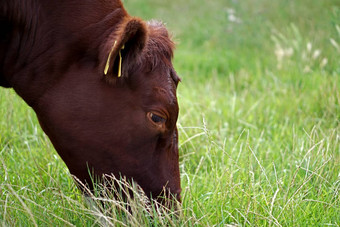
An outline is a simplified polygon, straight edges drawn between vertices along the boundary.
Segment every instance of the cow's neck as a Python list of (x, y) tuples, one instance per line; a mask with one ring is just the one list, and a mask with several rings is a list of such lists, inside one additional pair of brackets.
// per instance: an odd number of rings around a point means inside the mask
[[(125, 10), (121, 8), (121, 5), (97, 5), (104, 4), (97, 1), (76, 2), (71, 0), (65, 1), (47, 1), (27, 0), (23, 1), (13, 0), (13, 5), (8, 8), (20, 9), (20, 13), (16, 14), (12, 12), (10, 37), (5, 42), (1, 41), (1, 54), (5, 53), (1, 63), (2, 71), (1, 76), (4, 85), (13, 87), (16, 91), (29, 105), (33, 105), (47, 90), (54, 86), (71, 66), (88, 61), (92, 63), (97, 61), (99, 49), (102, 43), (110, 33), (115, 24), (119, 22), (120, 18), (126, 14)], [(21, 6), (15, 5), (17, 1), (26, 6)]]
[(32, 46), (32, 35), (34, 31), (38, 15), (37, 11), (38, 9), (36, 0), (18, 1), (14, 0), (12, 1), (2, 1), (0, 4), (0, 25), (1, 29), (0, 38), (0, 85), (8, 87), (13, 86), (10, 82), (14, 74), (22, 67), (26, 64), (25, 60), (28, 56), (29, 52), (27, 47)]

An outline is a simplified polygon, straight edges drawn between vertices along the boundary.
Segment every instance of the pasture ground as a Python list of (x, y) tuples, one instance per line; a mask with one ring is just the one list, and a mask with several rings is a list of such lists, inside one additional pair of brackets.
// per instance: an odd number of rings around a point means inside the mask
[(133, 215), (111, 210), (103, 215), (88, 208), (76, 187), (67, 169), (40, 128), (34, 113), (11, 89), (0, 89), (0, 226), (89, 226), (112, 222), (116, 225), (138, 225), (203, 226), (226, 225), (283, 226), (340, 225), (340, 4), (339, 0), (312, 0), (308, 1), (264, 0), (217, 0), (213, 1), (195, 0), (179, 1), (125, 0), (124, 4), (130, 13), (145, 19), (157, 18), (166, 22), (178, 43), (174, 61), (176, 69), (182, 80), (178, 88), (178, 97), (180, 105), (180, 115), (178, 124), (180, 139), (180, 168), (182, 180), (183, 202), (179, 218), (173, 219), (155, 207), (148, 213), (136, 202), (135, 209), (141, 212)]

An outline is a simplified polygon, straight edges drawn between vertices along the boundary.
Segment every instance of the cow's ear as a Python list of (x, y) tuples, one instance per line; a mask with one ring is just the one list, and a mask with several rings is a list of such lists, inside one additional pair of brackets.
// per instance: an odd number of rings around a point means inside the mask
[(128, 72), (125, 68), (130, 68), (128, 64), (134, 64), (138, 61), (140, 56), (147, 41), (148, 34), (147, 26), (141, 19), (137, 18), (129, 17), (123, 21), (115, 31), (111, 34), (109, 38), (105, 44), (103, 54), (104, 63), (103, 72), (106, 77), (114, 78), (127, 76)]

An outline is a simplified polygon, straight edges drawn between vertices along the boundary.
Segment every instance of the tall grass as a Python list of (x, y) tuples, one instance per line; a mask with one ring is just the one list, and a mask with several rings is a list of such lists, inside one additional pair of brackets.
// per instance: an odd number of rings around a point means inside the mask
[[(124, 212), (126, 205), (109, 194), (104, 197), (93, 195), (90, 204), (79, 192), (65, 166), (40, 128), (33, 112), (10, 90), (0, 88), (0, 223), (5, 226), (28, 225), (95, 226), (99, 225), (190, 226), (240, 225), (297, 226), (321, 225), (340, 226), (340, 220), (340, 47), (340, 1), (331, 0), (302, 2), (278, 0), (213, 1), (193, 0), (185, 1), (125, 0), (124, 3), (130, 13), (147, 19), (156, 18), (163, 20), (174, 34), (178, 44), (175, 56), (175, 66), (182, 79), (178, 89), (180, 115), (178, 123), (180, 143), (180, 165), (183, 201), (176, 214), (157, 205), (148, 203), (140, 193), (129, 201), (135, 212)], [(100, 209), (102, 200), (106, 201), (105, 210)], [(138, 191), (138, 186), (132, 186), (133, 190)]]

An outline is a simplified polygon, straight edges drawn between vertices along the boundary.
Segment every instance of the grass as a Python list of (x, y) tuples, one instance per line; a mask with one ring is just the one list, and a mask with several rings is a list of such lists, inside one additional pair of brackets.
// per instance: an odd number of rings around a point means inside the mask
[[(178, 89), (180, 112), (178, 124), (180, 140), (180, 165), (183, 193), (183, 201), (179, 217), (174, 219), (156, 205), (145, 208), (143, 200), (131, 202), (137, 211), (134, 217), (124, 212), (117, 214), (114, 208), (102, 212), (109, 222), (118, 225), (156, 225), (185, 226), (254, 225), (279, 226), (340, 225), (340, 7), (339, 0), (309, 1), (308, 6), (302, 1), (267, 0), (223, 1), (190, 0), (186, 1), (125, 0), (124, 3), (130, 13), (146, 19), (157, 18), (166, 22), (178, 43), (174, 63), (183, 80)], [(92, 211), (78, 191), (69, 173), (47, 138), (42, 132), (34, 114), (20, 98), (9, 89), (0, 89), (0, 224), (7, 226), (45, 225), (80, 226), (102, 225), (99, 211)], [(117, 204), (116, 200), (109, 204)]]

